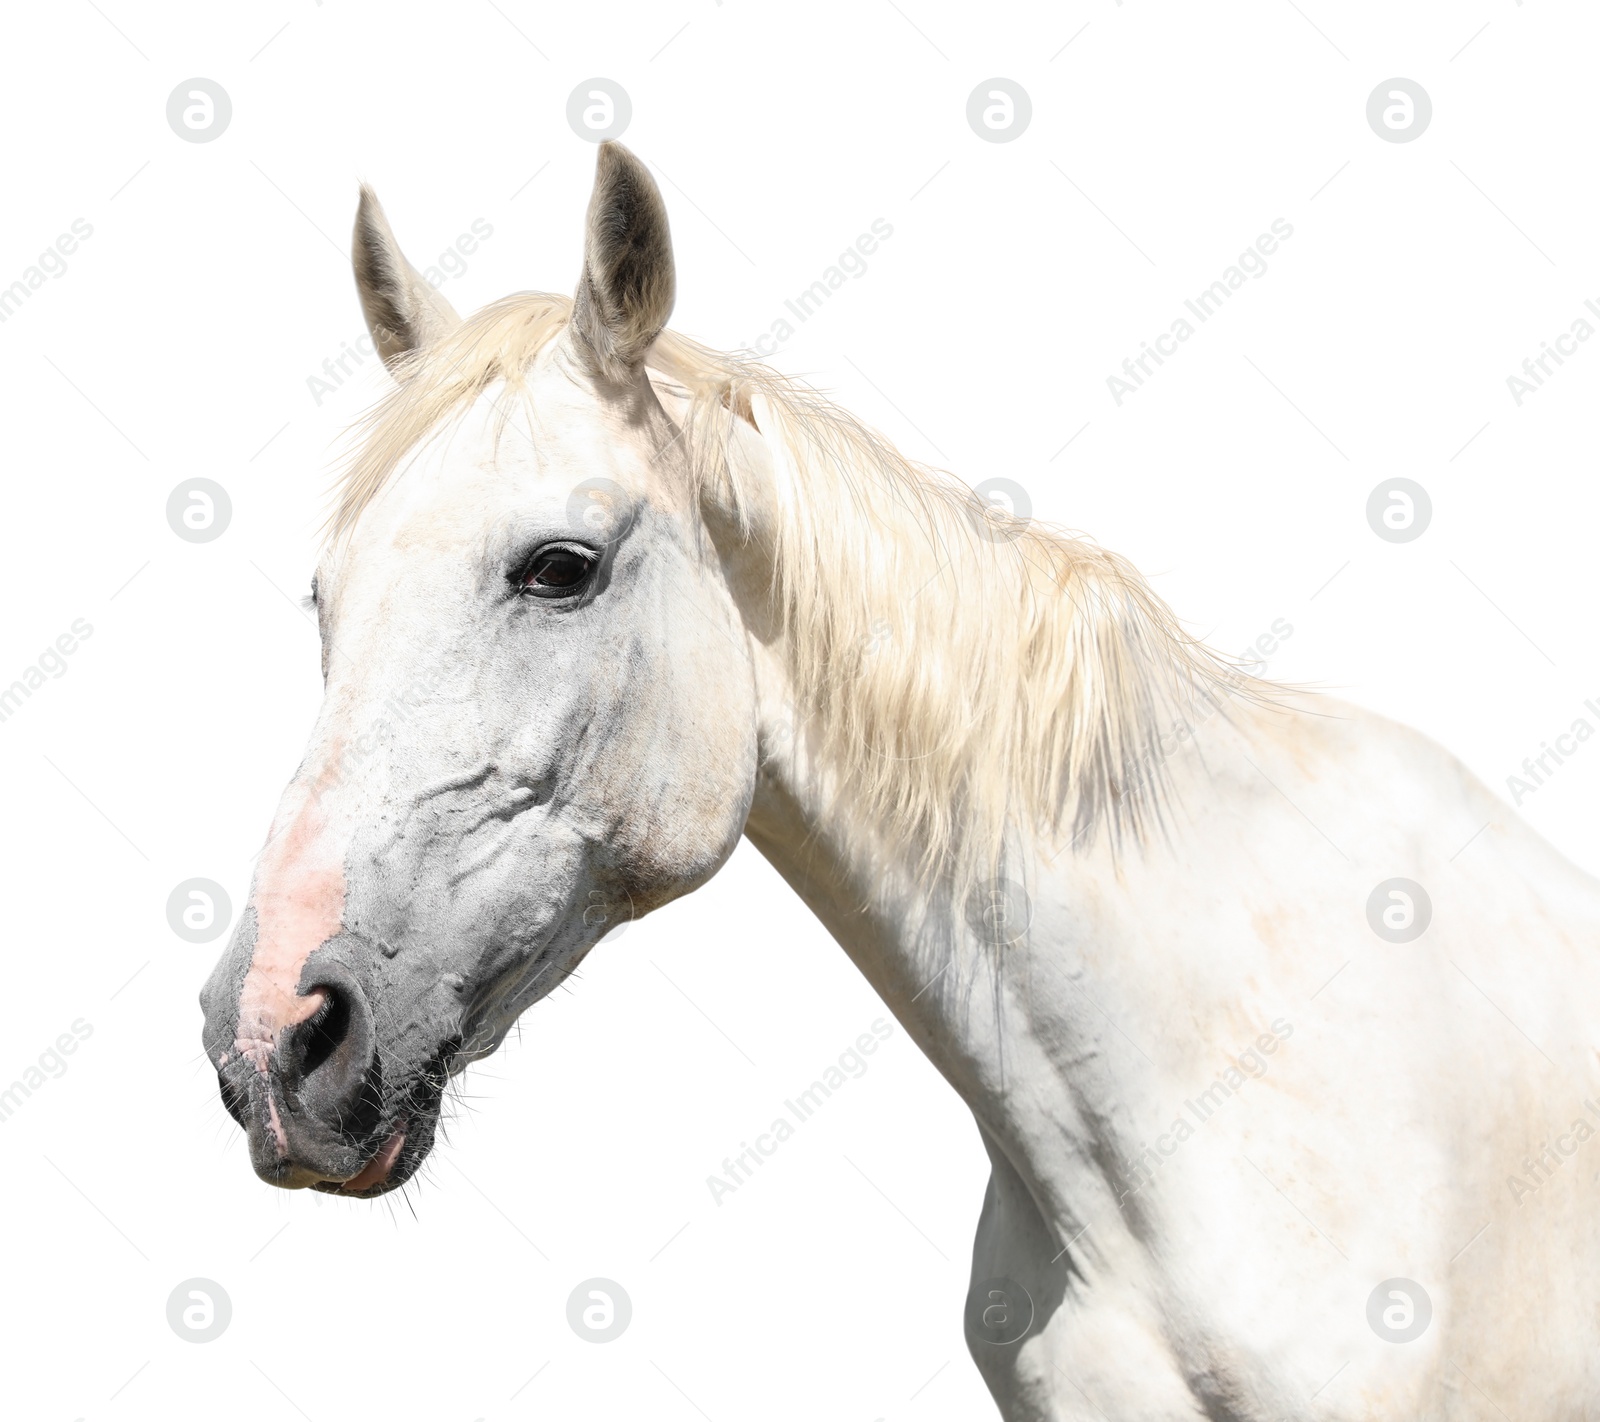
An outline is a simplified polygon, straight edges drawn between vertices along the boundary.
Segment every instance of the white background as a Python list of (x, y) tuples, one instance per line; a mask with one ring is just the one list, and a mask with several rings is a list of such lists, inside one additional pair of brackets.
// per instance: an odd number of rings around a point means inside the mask
[[(1025, 485), (1035, 510), (1131, 556), (1197, 632), (1235, 653), (1281, 618), (1293, 626), (1269, 672), (1325, 686), (1429, 730), (1496, 786), (1600, 694), (1593, 634), (1596, 340), (1518, 408), (1505, 380), (1600, 297), (1594, 164), (1600, 19), (1578, 2), (1183, 4), (714, 3), (196, 4), (69, 1), (6, 11), (4, 287), (79, 217), (94, 234), (0, 329), (6, 481), (0, 685), (81, 617), (95, 632), (0, 731), (7, 936), (0, 1085), (82, 1017), (94, 1035), (0, 1130), (5, 1240), (0, 1407), (26, 1418), (618, 1418), (971, 1419), (990, 1410), (960, 1336), (968, 1251), (987, 1171), (968, 1114), (900, 1033), (735, 1196), (714, 1205), (705, 1181), (883, 1011), (836, 947), (747, 846), (707, 890), (630, 929), (468, 1080), (469, 1100), (419, 1185), (376, 1206), (272, 1191), (255, 1180), (199, 1049), (198, 988), (221, 946), (183, 943), (164, 918), (173, 885), (203, 875), (241, 901), (278, 792), (296, 764), (320, 692), (314, 629), (294, 604), (306, 590), (338, 434), (383, 386), (376, 364), (317, 405), (306, 381), (362, 331), (345, 251), (358, 178), (374, 182), (418, 267), (483, 218), (494, 232), (443, 290), (462, 311), (521, 287), (572, 289), (595, 150), (566, 124), (566, 96), (593, 75), (623, 84), (635, 109), (624, 140), (659, 171), (680, 264), (676, 327), (720, 347), (752, 342), (877, 217), (895, 234), (778, 356), (930, 463)], [(1295, 233), (1227, 307), (1119, 408), (1105, 381), (1279, 217)], [(1600, 864), (1600, 746), (1589, 745), (1520, 809), (1579, 863)], [(1399, 474), (1430, 490), (1434, 522), (1413, 544), (1381, 542), (1364, 521), (1368, 491)], [(180, 542), (163, 516), (173, 486), (201, 474), (230, 491), (234, 522), (214, 544)], [(635, 1317), (616, 1343), (582, 1342), (564, 1320), (568, 1292), (593, 1275), (623, 1284)], [(1365, 122), (1368, 93), (1394, 75), (1423, 84), (1435, 113), (1415, 143), (1382, 142)], [(235, 112), (216, 142), (182, 143), (165, 121), (168, 93), (194, 75), (222, 84)], [(983, 143), (965, 121), (968, 93), (994, 75), (1028, 90), (1034, 118), (1015, 142)], [(168, 1293), (195, 1275), (227, 1290), (233, 1323), (211, 1344), (182, 1341), (165, 1321)]]

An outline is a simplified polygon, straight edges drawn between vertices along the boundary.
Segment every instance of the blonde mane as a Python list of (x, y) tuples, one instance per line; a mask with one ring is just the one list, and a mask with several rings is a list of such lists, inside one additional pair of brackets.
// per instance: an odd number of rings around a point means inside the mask
[[(697, 488), (736, 510), (754, 538), (748, 511), (764, 501), (734, 451), (736, 421), (754, 426), (770, 452), (777, 477), (775, 526), (762, 529), (795, 697), (794, 729), (875, 834), (908, 854), (917, 871), (969, 887), (1002, 870), (1008, 833), (1041, 831), (1057, 842), (1088, 842), (1102, 825), (1114, 841), (1140, 836), (1161, 817), (1168, 756), (1232, 694), (1258, 699), (1263, 687), (1189, 636), (1131, 563), (1081, 537), (997, 512), (955, 479), (905, 459), (885, 439), (809, 388), (742, 356), (718, 353), (669, 331), (660, 335), (647, 362), (686, 394), (682, 444)], [(410, 450), (498, 381), (517, 392), (532, 361), (565, 327), (572, 301), (549, 293), (518, 293), (486, 307), (409, 362), (397, 387), (363, 422), (364, 441), (344, 476), (329, 526), (334, 539), (346, 535)]]

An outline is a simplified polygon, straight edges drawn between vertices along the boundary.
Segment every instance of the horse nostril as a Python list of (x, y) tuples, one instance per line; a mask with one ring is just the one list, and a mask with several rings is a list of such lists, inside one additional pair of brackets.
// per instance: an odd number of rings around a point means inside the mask
[(296, 1122), (300, 1131), (331, 1131), (347, 1139), (358, 1139), (376, 1126), (383, 1102), (372, 1008), (363, 986), (344, 964), (330, 960), (319, 965), (316, 977), (304, 985), (302, 1011), (311, 1009), (311, 1015), (286, 1031), (279, 1041), (274, 1064), (276, 1083), (283, 1093), (283, 1122), (293, 1135)]
[(299, 1058), (299, 1074), (302, 1080), (312, 1075), (333, 1056), (349, 1035), (352, 1019), (350, 1003), (346, 995), (335, 987), (326, 985), (319, 988), (324, 1000), (314, 1015), (299, 1028), (295, 1044)]

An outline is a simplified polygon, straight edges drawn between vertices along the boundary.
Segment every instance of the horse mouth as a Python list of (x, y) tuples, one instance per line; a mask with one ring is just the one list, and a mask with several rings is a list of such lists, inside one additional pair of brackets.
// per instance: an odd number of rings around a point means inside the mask
[(460, 1046), (458, 1037), (446, 1041), (420, 1071), (398, 1103), (393, 1123), (377, 1148), (355, 1175), (343, 1180), (328, 1179), (313, 1183), (313, 1189), (347, 1198), (372, 1199), (404, 1186), (415, 1174), (431, 1150), (442, 1109), (445, 1088)]
[(359, 1198), (373, 1198), (405, 1183), (415, 1170), (426, 1150), (426, 1146), (413, 1150), (411, 1160), (405, 1158), (409, 1119), (403, 1116), (378, 1150), (356, 1175), (345, 1181), (320, 1181), (313, 1187), (324, 1192)]

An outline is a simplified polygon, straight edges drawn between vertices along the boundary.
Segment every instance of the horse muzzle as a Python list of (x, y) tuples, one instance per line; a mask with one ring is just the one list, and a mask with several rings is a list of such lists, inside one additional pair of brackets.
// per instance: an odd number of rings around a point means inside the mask
[(283, 1188), (350, 1186), (361, 1191), (384, 1184), (400, 1156), (407, 1130), (403, 1120), (383, 1121), (384, 1087), (371, 1001), (353, 972), (332, 956), (310, 965), (300, 991), (306, 1015), (266, 1033), (259, 1025), (235, 1022), (232, 1044), (217, 1055), (219, 1085), (225, 1106), (247, 1133), (252, 1165), (260, 1179)]

